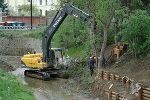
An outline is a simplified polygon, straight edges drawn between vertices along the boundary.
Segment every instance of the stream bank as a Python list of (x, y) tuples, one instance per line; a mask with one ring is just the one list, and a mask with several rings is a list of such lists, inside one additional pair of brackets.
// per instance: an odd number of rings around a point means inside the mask
[[(99, 100), (101, 99), (89, 97), (88, 94), (90, 93), (86, 93), (80, 90), (79, 89), (79, 84), (70, 84), (71, 82), (75, 82), (73, 81), (76, 80), (71, 78), (67, 80), (65, 79), (53, 79), (49, 81), (44, 81), (32, 78), (26, 77), (24, 76), (24, 72), (25, 68), (19, 68), (20, 65), (21, 67), (19, 56), (15, 57), (16, 56), (0, 56), (0, 58), (4, 58), (2, 59), (3, 61), (1, 62), (7, 62), (7, 66), (6, 64), (5, 67), (12, 70), (8, 70), (6, 71), (11, 71), (11, 73), (15, 75), (19, 81), (20, 82), (27, 88), (32, 91), (36, 100)], [(11, 65), (9, 65), (10, 63)], [(11, 66), (11, 68), (9, 67)], [(14, 65), (16, 66), (13, 66)], [(72, 91), (73, 90), (75, 91)]]

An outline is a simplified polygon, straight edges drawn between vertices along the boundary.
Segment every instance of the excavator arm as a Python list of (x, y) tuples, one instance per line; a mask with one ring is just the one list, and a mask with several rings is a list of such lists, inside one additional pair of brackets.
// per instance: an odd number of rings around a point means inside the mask
[(53, 67), (53, 66), (55, 62), (53, 55), (53, 51), (51, 49), (51, 41), (55, 33), (59, 27), (68, 15), (70, 15), (80, 19), (84, 21), (88, 21), (90, 18), (90, 16), (81, 10), (75, 7), (70, 4), (66, 3), (57, 14), (54, 18), (53, 20), (44, 33), (43, 39), (42, 42), (43, 58), (43, 62), (46, 62), (48, 66), (49, 67)]

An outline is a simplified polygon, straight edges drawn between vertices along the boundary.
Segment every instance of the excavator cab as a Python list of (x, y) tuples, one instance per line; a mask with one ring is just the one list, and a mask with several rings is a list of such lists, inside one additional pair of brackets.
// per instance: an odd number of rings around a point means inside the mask
[(54, 53), (54, 62), (55, 60), (54, 66), (57, 66), (55, 67), (60, 66), (63, 64), (63, 55), (62, 48), (51, 48), (52, 51), (54, 51), (53, 55)]
[[(21, 59), (21, 63), (23, 67), (32, 68), (42, 68), (40, 69), (47, 67), (47, 63), (42, 61), (42, 59), (43, 55), (40, 53), (36, 53), (38, 54), (28, 54), (24, 55)], [(51, 48), (52, 57), (54, 60), (54, 65), (52, 66), (56, 67), (62, 65), (63, 59), (63, 57), (62, 48)]]

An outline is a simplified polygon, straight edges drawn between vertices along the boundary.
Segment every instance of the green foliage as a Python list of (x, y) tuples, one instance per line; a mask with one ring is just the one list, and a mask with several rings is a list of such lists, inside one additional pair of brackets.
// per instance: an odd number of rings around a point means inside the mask
[(132, 16), (131, 15), (129, 19), (124, 26), (124, 28), (120, 33), (122, 37), (122, 40), (126, 42), (127, 44), (128, 42), (129, 48), (129, 52), (135, 56), (136, 57), (140, 57), (138, 56), (145, 55), (148, 51), (149, 53), (150, 47), (150, 32), (149, 34), (150, 30), (150, 18), (149, 14), (145, 11), (140, 10), (136, 10), (134, 14)]
[(6, 73), (0, 70), (0, 92), (1, 90), (0, 95), (1, 100), (34, 100), (34, 98), (32, 92), (31, 93), (28, 89), (24, 88), (22, 84), (21, 83), (17, 81), (16, 77), (11, 74)]
[[(26, 4), (28, 5), (22, 5), (18, 7), (18, 15), (29, 16), (30, 16), (31, 10), (30, 5)], [(32, 12), (33, 16), (39, 16), (40, 14), (39, 10), (36, 8), (38, 7), (32, 6)]]
[(0, 9), (1, 7), (3, 12), (7, 7), (7, 4), (4, 3), (4, 0), (0, 0)]
[(2, 31), (0, 31), (0, 37), (7, 37), (7, 34), (3, 34), (5, 33)]
[(42, 36), (44, 32), (44, 29), (42, 29), (40, 30), (32, 31), (24, 32), (24, 34), (18, 34), (18, 36), (33, 37), (31, 38), (41, 39), (44, 37)]
[(40, 39), (44, 38), (42, 36), (42, 35), (44, 32), (45, 28), (40, 30), (26, 31), (0, 31), (0, 37), (12, 38), (13, 37), (30, 37)]
[(80, 19), (75, 19), (74, 17), (70, 16), (69, 15), (60, 27), (54, 36), (52, 43), (54, 45), (58, 47), (61, 47), (67, 49), (74, 47), (78, 47), (79, 45), (79, 47), (84, 44), (89, 34), (88, 32), (86, 23), (79, 20)]

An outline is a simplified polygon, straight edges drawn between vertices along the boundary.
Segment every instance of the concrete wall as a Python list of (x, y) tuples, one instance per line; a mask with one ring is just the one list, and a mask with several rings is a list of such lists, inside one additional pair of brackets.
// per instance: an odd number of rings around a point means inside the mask
[(38, 53), (42, 53), (41, 44), (41, 40), (36, 39), (32, 38), (21, 37), (13, 38), (8, 38), (0, 37), (0, 55), (4, 55), (17, 56), (21, 56), (28, 53), (28, 52), (33, 53), (35, 51)]

